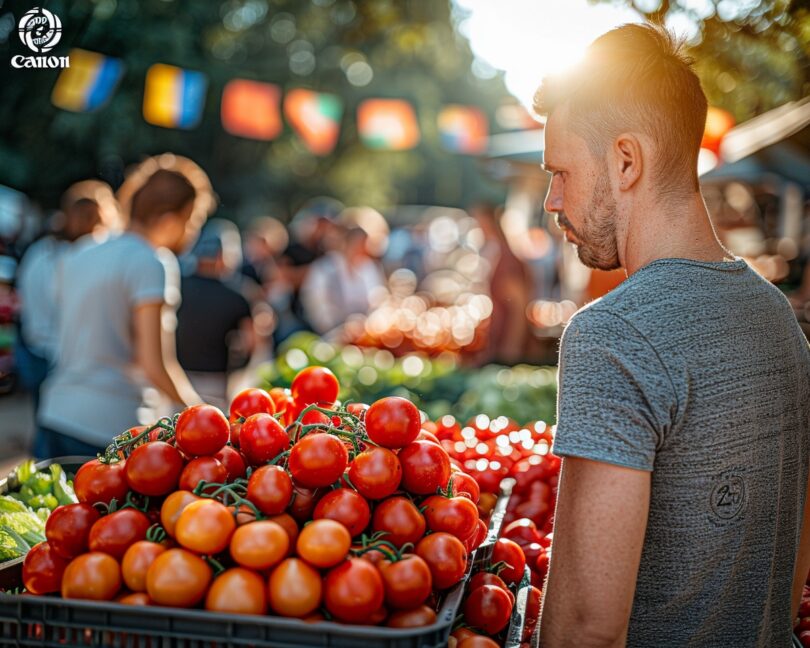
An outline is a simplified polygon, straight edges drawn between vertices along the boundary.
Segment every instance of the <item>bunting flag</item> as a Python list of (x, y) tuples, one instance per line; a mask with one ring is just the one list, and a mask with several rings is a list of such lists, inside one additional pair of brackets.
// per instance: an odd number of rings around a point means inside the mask
[(404, 150), (415, 147), (420, 142), (420, 133), (415, 113), (411, 104), (405, 100), (395, 99), (369, 99), (362, 102), (358, 108), (358, 131), (361, 139), (366, 146), (373, 149)]
[(341, 99), (336, 95), (321, 93), (304, 89), (293, 89), (286, 95), (284, 103), (284, 113), (288, 122), (312, 153), (320, 156), (329, 154), (334, 148), (338, 141), (340, 125), (343, 112), (343, 105)]
[(438, 115), (438, 129), (442, 146), (449, 151), (466, 154), (479, 154), (485, 151), (487, 146), (488, 126), (487, 118), (483, 111), (475, 107), (450, 104), (444, 107)]
[(163, 64), (154, 64), (147, 72), (143, 108), (144, 119), (149, 123), (162, 127), (188, 129), (194, 128), (201, 121), (207, 85), (207, 78), (203, 73)]
[(52, 103), (59, 108), (75, 112), (87, 112), (99, 109), (110, 99), (123, 74), (124, 68), (121, 60), (85, 50), (74, 48), (69, 53), (70, 67), (64, 68), (60, 73), (51, 96)]
[(259, 140), (273, 140), (283, 131), (280, 112), (281, 89), (277, 85), (241, 79), (236, 79), (227, 83), (223, 92), (221, 106), (221, 118), (224, 129), (232, 135)]

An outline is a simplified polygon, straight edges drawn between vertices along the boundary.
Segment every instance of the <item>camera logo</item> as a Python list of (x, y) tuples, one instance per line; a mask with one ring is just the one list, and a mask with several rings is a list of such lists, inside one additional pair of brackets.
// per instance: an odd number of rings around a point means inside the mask
[(47, 53), (60, 42), (62, 29), (61, 20), (49, 10), (42, 8), (33, 8), (23, 15), (18, 26), (18, 32), (22, 43), (37, 54)]
[(23, 44), (38, 56), (28, 56), (16, 55), (10, 60), (13, 68), (69, 68), (69, 57), (44, 56), (60, 42), (62, 34), (62, 23), (58, 16), (45, 8), (35, 7), (25, 13), (21, 18), (18, 25), (18, 34)]

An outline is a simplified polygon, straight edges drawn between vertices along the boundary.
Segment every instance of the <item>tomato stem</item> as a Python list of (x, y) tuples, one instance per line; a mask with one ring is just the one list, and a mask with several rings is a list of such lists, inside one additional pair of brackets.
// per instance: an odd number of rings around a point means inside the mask
[(165, 530), (161, 525), (156, 523), (149, 528), (147, 532), (146, 539), (151, 542), (158, 544), (162, 543), (167, 538), (167, 534)]

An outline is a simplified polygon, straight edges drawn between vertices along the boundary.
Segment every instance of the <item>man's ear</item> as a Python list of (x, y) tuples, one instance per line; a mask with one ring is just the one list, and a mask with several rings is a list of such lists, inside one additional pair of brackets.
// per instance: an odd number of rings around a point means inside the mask
[(642, 175), (644, 159), (641, 143), (636, 135), (631, 133), (622, 133), (615, 139), (613, 147), (613, 154), (615, 169), (619, 180), (618, 185), (620, 191), (626, 191), (635, 185)]

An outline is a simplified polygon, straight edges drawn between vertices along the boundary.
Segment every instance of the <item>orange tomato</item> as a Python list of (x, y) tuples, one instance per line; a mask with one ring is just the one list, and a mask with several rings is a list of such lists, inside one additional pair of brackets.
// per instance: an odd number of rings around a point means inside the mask
[(237, 528), (230, 541), (230, 553), (233, 559), (241, 566), (258, 570), (269, 569), (277, 564), (288, 555), (290, 544), (289, 536), (283, 527), (275, 522), (263, 520), (250, 523)]
[(62, 580), (61, 589), (62, 597), (68, 599), (84, 599), (104, 601), (112, 600), (118, 592), (121, 586), (121, 571), (117, 561), (106, 553), (96, 552), (91, 552), (81, 555), (74, 559), (66, 568)]
[(206, 610), (239, 614), (265, 614), (267, 609), (267, 597), (264, 579), (258, 573), (242, 568), (233, 568), (225, 571), (215, 578), (206, 596), (205, 606)]
[(170, 537), (175, 537), (175, 528), (177, 520), (184, 509), (191, 503), (200, 499), (202, 499), (189, 491), (179, 490), (169, 495), (162, 504), (160, 514), (161, 524)]
[(276, 567), (270, 576), (268, 586), (268, 601), (273, 611), (283, 616), (303, 618), (309, 615), (320, 606), (322, 595), (322, 580), (319, 572), (302, 560), (295, 558), (287, 558)]
[(212, 570), (204, 560), (197, 555), (184, 549), (176, 548), (168, 550), (157, 556), (148, 570), (146, 579), (147, 593), (154, 602), (160, 605), (179, 607), (190, 607), (195, 605), (203, 599), (212, 577)]
[(201, 499), (189, 504), (180, 514), (175, 527), (175, 535), (178, 542), (184, 547), (200, 554), (211, 555), (219, 553), (226, 548), (236, 528), (236, 523), (232, 514), (226, 506), (216, 500), (208, 499)]
[(351, 546), (351, 535), (343, 524), (329, 519), (318, 519), (305, 526), (301, 531), (296, 544), (298, 555), (312, 565), (319, 568), (328, 568), (336, 565), (345, 559)]
[(142, 540), (129, 547), (123, 557), (121, 567), (124, 581), (127, 587), (133, 592), (146, 592), (146, 572), (156, 557), (168, 549), (164, 545)]

